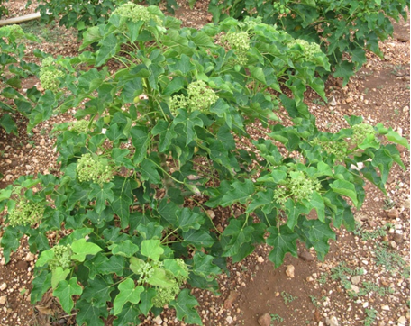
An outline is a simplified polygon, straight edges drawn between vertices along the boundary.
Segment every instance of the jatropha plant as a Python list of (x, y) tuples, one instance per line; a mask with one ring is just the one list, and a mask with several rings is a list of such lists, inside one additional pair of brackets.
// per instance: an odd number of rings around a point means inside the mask
[[(333, 134), (319, 131), (303, 100), (307, 86), (324, 97), (324, 84), (314, 73), (318, 67), (329, 71), (330, 65), (318, 46), (292, 38), (289, 34), (252, 18), (242, 23), (230, 18), (217, 25), (207, 25), (201, 30), (180, 27), (180, 21), (163, 15), (156, 6), (143, 7), (129, 3), (116, 9), (106, 23), (87, 29), (79, 57), (48, 60), (43, 67), (64, 71), (64, 77), (57, 74), (44, 95), (55, 99), (53, 109), (40, 103), (35, 109), (31, 125), (54, 114), (76, 108), (76, 122), (58, 124), (54, 129), (61, 170), (58, 176), (23, 177), (0, 192), (0, 207), (7, 212), (2, 244), (7, 263), (25, 233), (29, 237), (30, 251), (39, 252), (31, 296), (32, 302), (37, 302), (48, 291), (58, 298), (63, 309), (68, 313), (75, 311), (78, 325), (102, 325), (109, 315), (114, 316), (114, 325), (140, 324), (139, 315), (159, 314), (165, 305), (175, 308), (178, 319), (190, 323), (203, 324), (195, 309), (197, 302), (189, 290), (192, 286), (217, 291), (216, 277), (225, 269), (227, 260), (237, 262), (248, 256), (258, 244), (267, 243), (271, 248), (269, 258), (278, 268), (288, 252), (295, 256), (297, 240), (315, 248), (321, 260), (329, 249), (329, 239), (336, 239), (332, 226), (354, 230), (353, 207), (359, 208), (364, 200), (364, 178), (383, 190), (393, 161), (403, 166), (394, 142), (408, 147), (406, 140), (380, 124), (373, 126), (363, 123), (360, 117), (346, 117), (350, 127)], [(224, 231), (216, 228), (211, 211), (218, 207), (235, 208), (240, 214), (230, 214), (224, 222)], [(306, 218), (311, 211), (316, 211), (316, 218)], [(113, 72), (107, 65), (119, 67)]]

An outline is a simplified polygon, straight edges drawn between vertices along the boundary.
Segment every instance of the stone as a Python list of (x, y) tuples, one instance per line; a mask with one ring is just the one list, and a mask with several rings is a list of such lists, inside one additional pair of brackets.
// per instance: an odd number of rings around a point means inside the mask
[(331, 326), (339, 326), (339, 324), (338, 320), (335, 316), (331, 316), (329, 319), (327, 316), (326, 321), (326, 325)]
[(228, 310), (232, 308), (232, 305), (234, 301), (235, 301), (238, 296), (238, 293), (232, 290), (226, 299), (223, 304), (223, 307)]
[(352, 276), (351, 279), (351, 284), (354, 285), (359, 285), (361, 280), (361, 277), (359, 276)]
[(313, 255), (309, 252), (305, 250), (301, 252), (300, 252), (298, 256), (302, 259), (308, 261), (313, 261), (314, 259)]
[(354, 285), (352, 285), (351, 288), (352, 291), (357, 294), (360, 292), (360, 288), (358, 286)]
[(233, 317), (231, 316), (227, 316), (226, 318), (226, 322), (229, 324), (231, 324), (233, 321)]
[(287, 265), (286, 270), (287, 277), (294, 278), (295, 276), (295, 267), (292, 265)]
[(34, 254), (30, 252), (28, 252), (25, 258), (26, 261), (33, 261), (35, 258)]
[(315, 309), (314, 314), (314, 321), (316, 322), (320, 322), (322, 318), (322, 317), (318, 309)]
[(4, 283), (0, 285), (0, 291), (4, 291), (7, 287), (7, 285), (8, 284)]
[(0, 296), (0, 305), (5, 305), (6, 301), (6, 298), (8, 297), (4, 296)]
[(398, 325), (397, 323), (397, 326), (405, 326), (406, 322), (406, 318), (405, 316), (401, 316), (397, 321)]
[(398, 213), (396, 209), (394, 208), (391, 209), (387, 211), (386, 210), (387, 217), (391, 218), (394, 219), (392, 218), (396, 218), (398, 217)]
[(265, 313), (259, 317), (258, 321), (260, 326), (270, 326), (271, 321), (271, 317), (270, 317), (269, 313)]
[(157, 325), (161, 325), (163, 321), (162, 320), (160, 316), (158, 316), (153, 319), (153, 320)]

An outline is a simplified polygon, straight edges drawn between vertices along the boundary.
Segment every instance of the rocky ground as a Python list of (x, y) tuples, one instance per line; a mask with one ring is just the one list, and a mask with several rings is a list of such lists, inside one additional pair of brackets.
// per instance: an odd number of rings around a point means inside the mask
[[(406, 170), (395, 166), (388, 180), (387, 197), (371, 185), (367, 185), (367, 198), (362, 209), (355, 214), (358, 226), (354, 234), (342, 230), (337, 232), (337, 241), (331, 244), (331, 250), (324, 262), (318, 261), (314, 253), (299, 247), (299, 258), (287, 257), (283, 266), (275, 270), (268, 258), (269, 247), (260, 247), (249, 257), (242, 262), (229, 266), (230, 274), (219, 277), (220, 294), (216, 295), (204, 290), (193, 290), (200, 304), (198, 310), (206, 326), (230, 325), (263, 326), (286, 325), (332, 325), (353, 325), (404, 326), (410, 324), (410, 274), (409, 263), (410, 241), (410, 167), (409, 152), (399, 147)], [(396, 24), (394, 37), (381, 44), (385, 60), (369, 53), (367, 65), (343, 88), (340, 80), (330, 79), (327, 83), (328, 105), (312, 94), (307, 94), (310, 110), (317, 118), (318, 127), (325, 131), (336, 131), (347, 126), (343, 118), (344, 114), (362, 115), (366, 122), (373, 124), (381, 122), (397, 131), (409, 140), (410, 128), (410, 52), (409, 21)], [(18, 251), (12, 254), (11, 262), (6, 265), (0, 248), (0, 326), (73, 325), (74, 317), (65, 315), (53, 298), (45, 296), (41, 303), (30, 305), (31, 274), (37, 256), (30, 253), (27, 244), (24, 240)], [(30, 135), (26, 133), (24, 118), (19, 121), (19, 136), (9, 135), (0, 130), (0, 171), (4, 176), (0, 183), (3, 188), (21, 175), (52, 173), (57, 168), (52, 136), (50, 132), (54, 123), (70, 120), (70, 115), (54, 117), (49, 121), (37, 126)], [(28, 45), (56, 55), (73, 55), (78, 45), (74, 33), (56, 25), (45, 27), (35, 22), (22, 24), (25, 30), (35, 33), (43, 40), (41, 44)], [(198, 1), (193, 10), (183, 5), (176, 14), (187, 26), (198, 27), (210, 21), (205, 2)], [(160, 316), (143, 319), (142, 325), (186, 325), (177, 321), (173, 310), (165, 310)], [(25, 0), (9, 1), (10, 17), (33, 12), (33, 6), (25, 8)], [(26, 88), (39, 82), (30, 78), (25, 84)], [(112, 325), (112, 321), (108, 319), (106, 325)]]

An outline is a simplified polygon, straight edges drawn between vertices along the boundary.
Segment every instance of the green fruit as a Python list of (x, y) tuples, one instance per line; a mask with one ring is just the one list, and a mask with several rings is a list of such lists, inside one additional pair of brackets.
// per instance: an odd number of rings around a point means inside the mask
[(136, 96), (133, 100), (133, 103), (136, 104), (137, 104), (141, 101), (140, 96)]
[(108, 122), (109, 124), (111, 120), (111, 116), (109, 115), (105, 115), (104, 118), (104, 123), (108, 124)]

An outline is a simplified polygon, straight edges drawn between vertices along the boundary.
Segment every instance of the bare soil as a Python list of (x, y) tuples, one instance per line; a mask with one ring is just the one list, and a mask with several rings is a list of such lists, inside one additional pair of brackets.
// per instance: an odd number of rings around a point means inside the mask
[[(276, 269), (268, 259), (269, 246), (261, 246), (241, 263), (229, 264), (229, 274), (219, 276), (220, 295), (197, 289), (193, 290), (200, 304), (198, 310), (206, 326), (234, 325), (257, 326), (289, 325), (293, 326), (310, 325), (376, 325), (380, 326), (391, 325), (404, 326), (410, 324), (410, 279), (409, 275), (410, 225), (410, 165), (409, 152), (399, 147), (406, 169), (395, 166), (388, 180), (388, 197), (372, 186), (367, 184), (367, 198), (362, 209), (355, 215), (359, 226), (354, 235), (343, 230), (337, 231), (337, 241), (331, 243), (331, 249), (324, 262), (317, 260), (315, 253), (299, 246), (299, 257), (286, 256), (284, 265)], [(380, 59), (372, 53), (368, 54), (368, 62), (344, 88), (340, 81), (331, 77), (327, 82), (328, 104), (323, 103), (315, 94), (307, 92), (307, 102), (311, 111), (316, 116), (318, 127), (325, 131), (336, 131), (347, 126), (343, 118), (345, 114), (363, 115), (365, 121), (374, 124), (381, 122), (397, 131), (409, 140), (410, 130), (410, 62), (409, 21), (395, 24), (394, 37), (380, 44), (386, 58)], [(55, 299), (46, 295), (41, 302), (33, 306), (30, 302), (32, 272), (37, 256), (29, 252), (26, 239), (6, 266), (0, 249), (0, 326), (75, 325), (74, 318), (63, 313)], [(56, 154), (53, 149), (53, 139), (50, 134), (53, 124), (72, 119), (70, 114), (58, 116), (36, 127), (31, 135), (26, 133), (24, 118), (18, 120), (19, 136), (9, 135), (0, 130), (0, 172), (5, 176), (0, 181), (0, 186), (5, 187), (21, 175), (56, 173)], [(54, 55), (74, 55), (78, 44), (74, 33), (56, 25), (43, 27), (36, 23), (28, 23), (21, 26), (41, 36), (44, 40), (40, 45), (41, 49)], [(188, 26), (197, 28), (211, 21), (212, 17), (206, 12), (208, 2), (199, 0), (193, 9), (182, 3), (175, 15)], [(176, 321), (174, 311), (166, 309), (159, 317), (142, 318), (142, 325), (186, 325)], [(15, 0), (5, 4), (10, 7), (10, 17), (33, 12), (34, 6), (25, 9), (26, 0)], [(24, 88), (39, 83), (36, 78), (25, 80)], [(226, 217), (224, 211), (216, 212), (223, 228)], [(355, 275), (360, 267), (366, 274)], [(107, 320), (105, 325), (113, 325), (113, 320)], [(382, 247), (383, 242), (388, 243), (388, 248)], [(363, 292), (352, 295), (357, 289)], [(0, 215), (0, 226), (3, 220)]]

